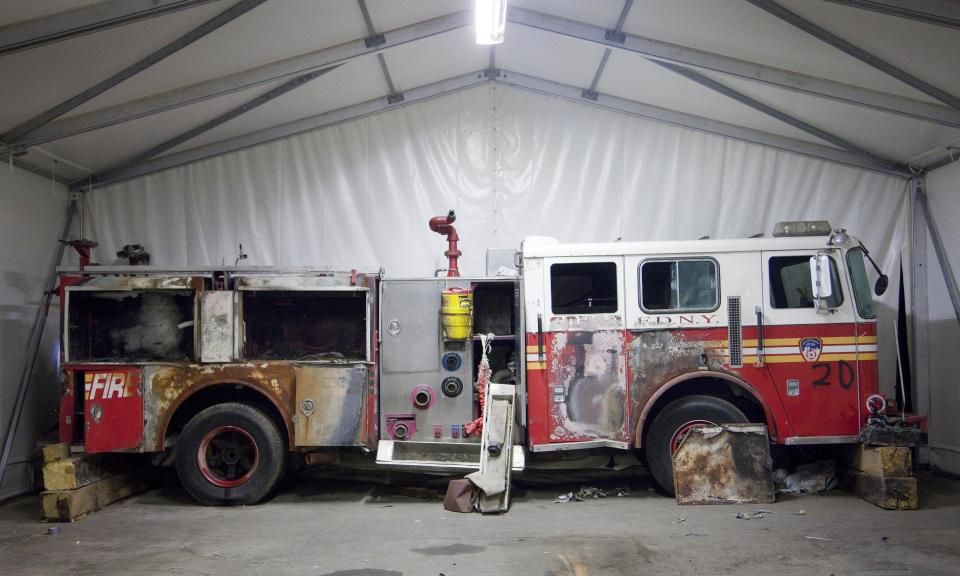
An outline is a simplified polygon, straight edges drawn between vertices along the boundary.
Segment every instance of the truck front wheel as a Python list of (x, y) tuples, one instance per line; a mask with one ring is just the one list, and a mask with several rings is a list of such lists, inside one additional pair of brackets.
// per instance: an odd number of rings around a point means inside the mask
[(670, 495), (674, 495), (674, 482), (672, 460), (673, 454), (686, 436), (694, 428), (719, 424), (745, 423), (750, 422), (745, 414), (733, 404), (725, 400), (711, 396), (693, 395), (673, 401), (658, 413), (648, 431), (644, 444), (645, 453), (648, 466), (657, 484)]
[(250, 405), (239, 403), (223, 403), (205, 409), (193, 417), (183, 429), (177, 446), (176, 468), (183, 487), (197, 501), (206, 505), (243, 505), (256, 503), (268, 495), (283, 475), (286, 457), (282, 436), (274, 423), (266, 414)]

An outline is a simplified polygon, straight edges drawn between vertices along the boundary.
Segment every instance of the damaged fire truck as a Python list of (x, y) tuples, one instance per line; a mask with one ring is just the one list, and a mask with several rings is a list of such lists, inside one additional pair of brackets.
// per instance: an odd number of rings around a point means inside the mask
[[(716, 423), (763, 422), (774, 444), (857, 443), (878, 394), (876, 314), (864, 259), (870, 256), (859, 241), (823, 221), (779, 223), (772, 238), (625, 243), (563, 244), (545, 237), (527, 238), (517, 254), (488, 253), (488, 266), (506, 263), (512, 274), (459, 277), (454, 213), (430, 220), (431, 229), (448, 237), (449, 276), (411, 279), (385, 278), (382, 271), (239, 267), (164, 269), (156, 266), (92, 267), (61, 271), (62, 382), (59, 439), (87, 452), (156, 452), (156, 463), (174, 464), (187, 492), (203, 504), (249, 504), (263, 499), (277, 485), (289, 461), (336, 462), (344, 455), (375, 455), (377, 465), (433, 472), (471, 471), (483, 466), (483, 455), (509, 452), (508, 471), (544, 465), (556, 469), (636, 453), (666, 492), (674, 491), (671, 455), (691, 428)], [(504, 437), (488, 445), (475, 420), (490, 412), (490, 389), (508, 384), (513, 404)]]

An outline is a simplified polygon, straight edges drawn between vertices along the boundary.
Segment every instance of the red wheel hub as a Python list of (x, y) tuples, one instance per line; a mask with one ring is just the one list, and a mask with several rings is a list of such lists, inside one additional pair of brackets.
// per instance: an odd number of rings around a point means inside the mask
[(691, 430), (695, 428), (700, 428), (708, 426), (715, 426), (715, 424), (709, 421), (703, 420), (693, 420), (682, 425), (676, 430), (671, 438), (670, 445), (670, 451), (671, 455), (674, 454)]
[(197, 460), (200, 472), (207, 481), (216, 486), (223, 488), (231, 488), (239, 486), (247, 482), (256, 470), (259, 462), (259, 451), (252, 435), (244, 429), (234, 426), (219, 426), (206, 434), (200, 443), (197, 454)]

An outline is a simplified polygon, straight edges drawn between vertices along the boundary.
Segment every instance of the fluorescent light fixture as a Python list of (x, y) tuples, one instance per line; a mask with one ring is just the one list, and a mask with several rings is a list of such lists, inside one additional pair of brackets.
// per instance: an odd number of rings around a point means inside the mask
[(476, 43), (480, 45), (490, 45), (503, 43), (507, 10), (507, 0), (475, 0), (475, 21)]

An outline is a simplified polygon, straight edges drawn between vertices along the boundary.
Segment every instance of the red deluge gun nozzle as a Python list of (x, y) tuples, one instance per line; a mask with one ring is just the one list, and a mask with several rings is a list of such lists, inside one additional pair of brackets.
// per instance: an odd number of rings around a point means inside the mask
[(458, 259), (462, 254), (457, 245), (459, 238), (456, 230), (452, 224), (457, 219), (454, 210), (450, 210), (446, 216), (440, 216), (434, 217), (429, 220), (429, 226), (431, 230), (442, 235), (446, 235), (448, 242), (448, 249), (443, 253), (448, 259), (448, 277), (459, 277)]

